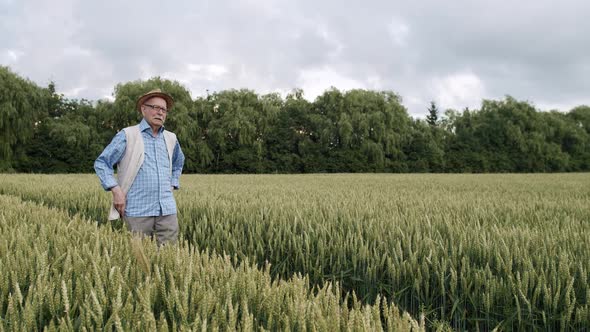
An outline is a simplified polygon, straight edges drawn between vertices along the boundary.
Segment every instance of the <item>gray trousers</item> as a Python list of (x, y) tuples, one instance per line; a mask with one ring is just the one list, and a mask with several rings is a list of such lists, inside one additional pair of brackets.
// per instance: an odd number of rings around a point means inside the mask
[(124, 219), (128, 230), (133, 233), (151, 237), (155, 236), (159, 246), (166, 244), (173, 244), (177, 242), (179, 229), (177, 214), (172, 215), (145, 217), (129, 217), (125, 216)]

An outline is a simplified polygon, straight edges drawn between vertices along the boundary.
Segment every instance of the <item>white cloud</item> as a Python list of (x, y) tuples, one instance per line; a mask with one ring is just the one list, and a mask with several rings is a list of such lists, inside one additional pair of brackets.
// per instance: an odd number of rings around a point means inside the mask
[(410, 115), (416, 118), (424, 118), (426, 115), (426, 109), (430, 101), (417, 96), (412, 95), (408, 95), (403, 98), (403, 105), (406, 106), (409, 111)]
[(202, 65), (204, 64), (195, 64), (189, 63), (187, 66), (188, 71), (194, 73), (191, 75), (198, 75), (207, 80), (212, 81), (227, 73), (228, 73), (228, 68), (222, 65), (216, 64)]
[(64, 96), (68, 97), (69, 98), (79, 98), (80, 94), (84, 91), (88, 89), (87, 88), (86, 86), (81, 86), (83, 87), (77, 87), (63, 92)]
[(301, 70), (299, 77), (299, 86), (303, 89), (305, 98), (309, 100), (313, 100), (320, 95), (326, 90), (332, 87), (334, 87), (340, 90), (345, 90), (365, 88), (367, 86), (360, 81), (344, 76), (331, 68), (327, 67), (320, 69)]
[(590, 89), (590, 45), (581, 31), (590, 31), (590, 23), (585, 13), (590, 12), (590, 0), (564, 0), (557, 4), (550, 0), (516, 2), (507, 0), (487, 1), (458, 0), (450, 2), (425, 0), (418, 3), (377, 0), (368, 3), (329, 1), (250, 0), (202, 2), (182, 1), (167, 5), (155, 0), (105, 0), (98, 2), (77, 0), (33, 1), (0, 0), (0, 63), (43, 86), (53, 79), (60, 91), (92, 100), (109, 96), (115, 84), (158, 76), (179, 81), (191, 91), (193, 96), (215, 91), (245, 88), (262, 93), (303, 88), (307, 98), (312, 99), (332, 86), (342, 90), (360, 88), (398, 92), (412, 117), (425, 115), (429, 100), (434, 100), (442, 107), (479, 107), (483, 98), (496, 99), (508, 94), (518, 99), (531, 100), (544, 109), (556, 107), (564, 111), (577, 103), (587, 103)]
[(486, 96), (486, 90), (483, 82), (477, 75), (471, 72), (459, 72), (440, 78), (433, 79), (431, 83), (431, 89), (435, 97), (435, 102), (437, 102), (442, 109), (446, 109), (451, 108), (460, 110), (466, 107), (472, 108), (477, 107), (481, 104), (481, 100)]
[(367, 78), (367, 86), (369, 89), (376, 90), (382, 90), (383, 82), (382, 78), (377, 75), (372, 75)]
[(568, 111), (572, 109), (577, 106), (584, 105), (590, 106), (590, 97), (585, 99), (579, 99), (573, 100), (567, 103), (558, 103), (544, 102), (542, 101), (534, 103), (535, 107), (538, 109), (545, 111), (557, 110), (564, 111)]
[(87, 57), (92, 56), (92, 52), (89, 50), (81, 47), (77, 45), (72, 45), (64, 48), (63, 53), (65, 56), (78, 57)]
[(18, 50), (8, 49), (1, 55), (0, 59), (2, 63), (11, 64), (18, 62), (19, 58), (24, 54), (23, 52)]
[(155, 76), (159, 76), (157, 73), (156, 69), (151, 63), (143, 61), (142, 63), (139, 63), (139, 67), (140, 75), (141, 79), (146, 80), (147, 80)]
[(406, 46), (409, 33), (410, 30), (408, 25), (398, 19), (393, 19), (388, 26), (388, 30), (394, 43), (399, 46)]

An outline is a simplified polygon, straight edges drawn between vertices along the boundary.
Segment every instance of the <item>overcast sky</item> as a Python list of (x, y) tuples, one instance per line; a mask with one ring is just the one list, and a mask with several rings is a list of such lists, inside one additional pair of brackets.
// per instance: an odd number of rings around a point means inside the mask
[(404, 104), (412, 116), (424, 116), (430, 100), (436, 101), (442, 109), (478, 108), (483, 98), (499, 99), (508, 94), (518, 99), (530, 101), (543, 110), (556, 108), (565, 112), (577, 105), (590, 103), (590, 0), (511, 0), (479, 1), (475, 0), (367, 1), (304, 0), (176, 1), (124, 0), (83, 1), (79, 0), (0, 0), (0, 64), (44, 87), (52, 80), (56, 82), (58, 91), (71, 98), (99, 99), (112, 97), (113, 88), (118, 83), (159, 76), (179, 81), (196, 97), (205, 95), (206, 91), (247, 88), (260, 93), (283, 92), (302, 87), (306, 98), (312, 100), (330, 86), (343, 90), (358, 88), (394, 91), (402, 96)]

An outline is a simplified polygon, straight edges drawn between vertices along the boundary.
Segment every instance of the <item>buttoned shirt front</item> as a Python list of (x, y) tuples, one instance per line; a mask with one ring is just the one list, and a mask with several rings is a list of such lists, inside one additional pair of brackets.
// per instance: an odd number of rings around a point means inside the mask
[[(162, 126), (155, 137), (148, 123), (143, 118), (139, 126), (144, 145), (144, 161), (137, 174), (126, 196), (126, 202), (125, 215), (131, 217), (158, 216), (176, 214), (177, 209), (171, 187), (179, 188), (179, 179), (185, 159), (178, 141), (174, 148), (171, 165)], [(113, 169), (114, 165), (118, 164), (124, 155), (127, 141), (124, 131), (120, 131), (95, 162), (95, 170), (104, 189), (109, 190), (117, 185)]]

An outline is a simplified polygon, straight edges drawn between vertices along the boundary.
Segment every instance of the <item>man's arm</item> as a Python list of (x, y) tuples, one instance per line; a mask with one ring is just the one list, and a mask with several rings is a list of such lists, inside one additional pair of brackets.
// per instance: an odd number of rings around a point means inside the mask
[(113, 139), (110, 143), (96, 160), (94, 164), (95, 171), (103, 188), (107, 191), (111, 191), (113, 195), (113, 201), (115, 208), (123, 218), (125, 210), (126, 200), (125, 194), (118, 184), (114, 176), (114, 165), (120, 161), (125, 151), (126, 145), (126, 136), (124, 131), (120, 131)]
[(177, 140), (174, 150), (172, 160), (172, 171), (171, 184), (174, 189), (179, 189), (179, 179), (182, 172), (183, 167), (185, 159), (185, 157), (181, 149), (179, 142)]
[(115, 136), (109, 145), (104, 150), (96, 160), (95, 159), (94, 168), (96, 173), (104, 190), (108, 191), (112, 188), (118, 185), (118, 184), (114, 176), (114, 167), (121, 159), (124, 153), (126, 145), (126, 136), (124, 131), (119, 131)]

